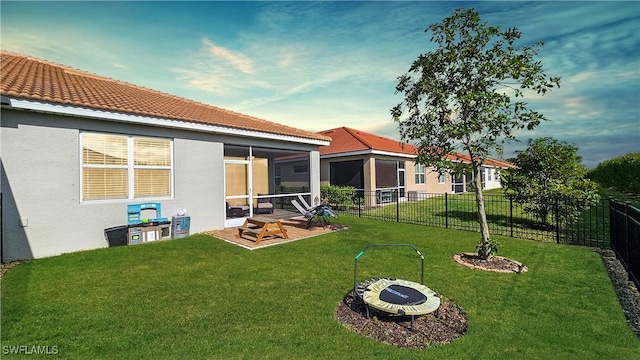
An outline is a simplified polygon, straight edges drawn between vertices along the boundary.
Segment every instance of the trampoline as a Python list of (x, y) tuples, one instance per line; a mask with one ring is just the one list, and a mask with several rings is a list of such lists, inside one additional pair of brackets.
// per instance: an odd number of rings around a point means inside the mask
[[(362, 301), (365, 305), (367, 317), (369, 317), (369, 307), (373, 308), (392, 315), (407, 316), (411, 316), (411, 328), (413, 328), (414, 316), (427, 314), (436, 311), (440, 305), (440, 299), (435, 292), (424, 285), (424, 257), (417, 248), (411, 244), (371, 244), (358, 253), (355, 258), (354, 273), (354, 291), (356, 298)], [(372, 247), (383, 247), (386, 246), (404, 246), (411, 247), (421, 257), (421, 283), (418, 283), (406, 280), (389, 278), (374, 278), (366, 280), (360, 283), (357, 282), (358, 260), (365, 252), (368, 249)]]

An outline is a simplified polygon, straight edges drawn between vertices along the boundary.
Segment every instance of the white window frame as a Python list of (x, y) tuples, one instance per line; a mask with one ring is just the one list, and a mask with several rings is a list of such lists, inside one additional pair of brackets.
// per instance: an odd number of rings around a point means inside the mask
[(444, 174), (438, 174), (438, 184), (445, 184), (446, 182), (446, 175)]
[[(79, 185), (80, 190), (79, 197), (81, 203), (88, 202), (112, 201), (142, 199), (154, 198), (155, 199), (172, 199), (174, 196), (174, 142), (172, 138), (168, 138), (152, 136), (127, 135), (123, 134), (85, 131), (81, 131), (79, 143), (79, 156), (80, 174)], [(84, 190), (84, 168), (114, 168), (127, 169), (127, 198), (87, 199), (83, 198)], [(83, 164), (83, 134), (90, 134), (110, 136), (120, 136), (127, 138), (127, 165), (105, 165)], [(134, 139), (141, 139), (141, 138), (166, 140), (169, 142), (170, 162), (170, 166), (153, 166), (135, 165), (134, 152)], [(160, 169), (169, 170), (169, 180), (170, 194), (166, 195), (135, 197), (135, 169)]]
[(416, 185), (422, 185), (426, 184), (426, 166), (422, 164), (416, 163), (414, 166), (414, 180)]

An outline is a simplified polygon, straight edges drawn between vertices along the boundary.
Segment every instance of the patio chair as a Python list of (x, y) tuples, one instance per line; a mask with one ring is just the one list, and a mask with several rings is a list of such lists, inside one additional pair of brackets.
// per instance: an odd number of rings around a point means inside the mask
[(227, 217), (241, 217), (248, 216), (249, 212), (249, 206), (231, 206), (227, 201), (226, 204), (226, 209), (227, 207), (226, 213)]
[(322, 216), (324, 223), (328, 225), (329, 223), (328, 217), (330, 216), (335, 218), (339, 218), (339, 216), (333, 209), (330, 205), (323, 205), (323, 204), (312, 207), (308, 204), (302, 195), (298, 195), (298, 198), (301, 204), (305, 207), (307, 211), (314, 211), (316, 216)]
[(305, 209), (299, 202), (294, 199), (290, 201), (294, 207), (307, 219), (307, 228), (309, 228), (315, 216), (315, 211), (314, 211), (310, 209)]
[[(269, 198), (258, 198), (257, 201), (257, 205), (255, 209), (254, 210), (255, 213), (260, 214), (272, 214), (273, 212), (274, 207)], [(262, 196), (265, 194), (258, 194), (258, 196)]]
[(313, 209), (312, 208), (306, 201), (302, 195), (298, 195), (298, 199), (300, 204), (304, 206), (305, 209), (309, 210)]
[(323, 228), (329, 225), (329, 221), (328, 217), (330, 216), (335, 218), (339, 218), (339, 216), (330, 206), (324, 205), (319, 205), (312, 208), (306, 209), (297, 201), (295, 199), (290, 201), (296, 208), (307, 220), (307, 228), (309, 228), (312, 223), (314, 218), (318, 216), (320, 217), (323, 225)]

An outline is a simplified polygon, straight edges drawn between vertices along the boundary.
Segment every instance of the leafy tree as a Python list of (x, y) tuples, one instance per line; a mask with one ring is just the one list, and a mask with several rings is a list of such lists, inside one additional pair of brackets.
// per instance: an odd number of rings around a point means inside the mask
[(587, 177), (605, 187), (614, 189), (618, 191), (628, 192), (640, 195), (640, 152), (627, 153), (628, 154), (601, 162), (593, 169), (587, 173)]
[[(548, 225), (549, 216), (556, 211), (565, 218), (572, 220), (576, 220), (580, 213), (596, 203), (599, 198), (597, 191), (597, 184), (585, 177), (587, 171), (585, 167), (581, 165), (581, 157), (577, 155), (578, 147), (549, 137), (534, 139), (529, 139), (526, 151), (517, 151), (515, 159), (510, 159), (518, 168), (503, 171), (501, 177), (506, 196), (518, 203), (524, 205), (523, 209), (538, 218), (543, 224)], [(554, 210), (557, 205), (558, 209)]]
[(425, 31), (432, 33), (431, 41), (438, 45), (437, 49), (421, 55), (413, 62), (408, 72), (397, 79), (396, 92), (404, 94), (404, 100), (391, 110), (392, 117), (399, 125), (400, 134), (403, 140), (416, 143), (418, 147), (417, 162), (430, 166), (435, 166), (441, 173), (445, 171), (461, 173), (460, 163), (455, 161), (455, 154), (461, 150), (470, 156), (482, 239), (479, 245), (479, 254), (486, 259), (490, 258), (493, 247), (490, 242), (481, 183), (482, 164), (492, 151), (501, 151), (503, 142), (515, 140), (514, 131), (522, 129), (534, 129), (545, 117), (540, 113), (529, 109), (523, 99), (524, 91), (543, 94), (560, 83), (560, 77), (547, 77), (543, 71), (541, 63), (533, 59), (544, 44), (540, 42), (519, 47), (513, 45), (522, 35), (516, 27), (503, 30), (497, 26), (489, 26), (474, 9), (456, 9), (454, 13), (440, 22), (429, 26)]

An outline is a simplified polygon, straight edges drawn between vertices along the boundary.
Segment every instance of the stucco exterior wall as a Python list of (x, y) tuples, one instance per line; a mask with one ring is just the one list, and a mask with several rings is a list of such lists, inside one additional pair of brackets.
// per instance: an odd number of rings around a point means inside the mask
[(405, 165), (406, 173), (406, 177), (407, 191), (416, 191), (420, 193), (452, 193), (451, 176), (446, 174), (444, 183), (438, 183), (439, 175), (435, 169), (429, 167), (425, 168), (425, 184), (416, 184), (415, 179), (415, 163), (412, 161), (406, 161)]
[(484, 174), (484, 189), (486, 190), (500, 188), (502, 187), (501, 184), (499, 177), (499, 169), (498, 169), (491, 167), (485, 167), (483, 168)]
[[(368, 192), (376, 190), (376, 159), (387, 160), (400, 161), (400, 158), (388, 157), (377, 157), (367, 154), (368, 155), (335, 157), (321, 160), (321, 175), (322, 185), (330, 185), (330, 166), (331, 162), (339, 162), (357, 160), (363, 160), (364, 191)], [(415, 184), (415, 170), (413, 160), (405, 160), (406, 191), (416, 191), (424, 193), (443, 193), (445, 192), (452, 193), (452, 185), (451, 176), (447, 174), (444, 183), (438, 183), (438, 173), (432, 168), (427, 168), (425, 172), (425, 184)]]
[[(454, 193), (453, 186), (453, 180), (451, 174), (445, 173), (444, 182), (439, 182), (439, 175), (435, 168), (429, 166), (425, 170), (425, 184), (416, 184), (415, 177), (415, 164), (413, 160), (405, 160), (405, 177), (406, 191), (416, 192), (420, 194), (431, 194)], [(399, 161), (403, 158), (386, 156), (375, 156), (368, 154), (367, 155), (335, 157), (327, 158), (321, 160), (321, 177), (323, 185), (330, 185), (330, 166), (332, 162), (340, 162), (356, 160), (363, 160), (364, 190), (368, 193), (380, 187), (376, 183), (376, 161), (382, 160)], [(483, 168), (485, 182), (484, 189), (491, 189), (500, 188), (501, 184), (499, 178), (499, 169), (491, 167)]]
[[(104, 229), (127, 224), (127, 204), (145, 202), (161, 202), (162, 216), (169, 218), (183, 208), (191, 217), (191, 233), (223, 228), (226, 213), (224, 195), (224, 143), (249, 144), (256, 146), (275, 147), (282, 143), (265, 139), (257, 140), (204, 133), (129, 124), (6, 109), (2, 109), (0, 143), (2, 205), (3, 261), (45, 257), (70, 252), (109, 246), (104, 234)], [(172, 197), (158, 198), (81, 201), (80, 131), (88, 131), (169, 138), (173, 139), (173, 178), (174, 192)], [(290, 148), (311, 150), (312, 146), (291, 143)], [(320, 171), (316, 146), (314, 167)], [(315, 182), (313, 192), (319, 194), (319, 182)]]

